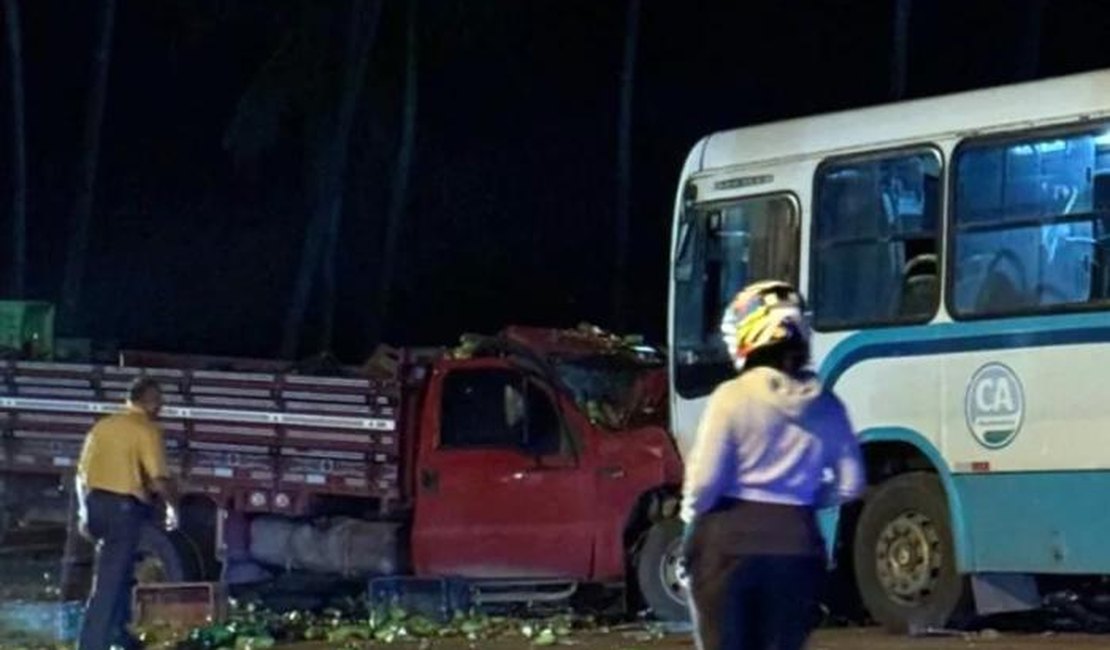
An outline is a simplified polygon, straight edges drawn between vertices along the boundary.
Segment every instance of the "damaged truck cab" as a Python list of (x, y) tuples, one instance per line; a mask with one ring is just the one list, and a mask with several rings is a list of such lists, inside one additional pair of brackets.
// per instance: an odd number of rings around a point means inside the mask
[[(677, 452), (663, 425), (665, 394), (659, 392), (661, 368), (595, 350), (534, 354), (545, 331), (515, 328), (488, 352), (463, 359), (445, 359), (433, 364), (422, 405), (412, 493), (415, 498), (411, 545), (414, 573), (419, 576), (457, 576), (526, 582), (530, 579), (621, 584), (630, 568), (642, 567), (649, 584), (634, 582), (647, 602), (660, 616), (680, 617), (684, 612), (672, 570), (678, 529), (668, 521), (682, 470)], [(658, 539), (651, 546), (645, 543), (652, 534)], [(610, 414), (590, 418), (590, 411)]]

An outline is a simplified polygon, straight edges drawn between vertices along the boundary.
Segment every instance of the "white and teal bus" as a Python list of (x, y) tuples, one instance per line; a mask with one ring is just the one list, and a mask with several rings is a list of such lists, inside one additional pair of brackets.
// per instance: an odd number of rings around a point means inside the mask
[(674, 221), (669, 315), (673, 429), (684, 453), (689, 448), (706, 396), (731, 370), (716, 327), (727, 300), (748, 281), (773, 277), (797, 284), (808, 299), (814, 338), (814, 367), (847, 404), (865, 452), (870, 486), (864, 505), (826, 514), (823, 521), (832, 558), (849, 569), (863, 602), (877, 620), (892, 628), (944, 624), (965, 613), (1013, 610), (1035, 605), (1045, 576), (1110, 576), (1110, 70), (774, 123), (708, 135), (693, 148), (682, 171)]

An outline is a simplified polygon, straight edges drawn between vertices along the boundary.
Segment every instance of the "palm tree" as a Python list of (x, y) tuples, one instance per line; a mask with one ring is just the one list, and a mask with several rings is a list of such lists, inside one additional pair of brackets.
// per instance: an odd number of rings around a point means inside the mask
[(620, 97), (618, 127), (615, 222), (615, 269), (613, 287), (613, 313), (617, 329), (625, 327), (626, 307), (625, 296), (630, 236), (631, 148), (632, 108), (634, 85), (634, 77), (641, 6), (640, 0), (629, 0), (626, 8), (625, 25), (625, 36), (620, 83)]
[(27, 267), (27, 231), (26, 200), (27, 186), (25, 114), (21, 28), (18, 0), (4, 0), (4, 7), (7, 25), (12, 103), (13, 188), (12, 207), (12, 241), (13, 245), (11, 291), (12, 297), (23, 298), (26, 291)]
[[(370, 50), (375, 38), (382, 7), (382, 0), (352, 0), (352, 12), (348, 30), (343, 80), (336, 109), (325, 122), (327, 126), (321, 130), (315, 169), (315, 203), (302, 251), (302, 257), (283, 331), (282, 352), (288, 359), (296, 354), (316, 270), (321, 268), (323, 255), (329, 241), (337, 238), (341, 222), (344, 184), (347, 166), (349, 138), (358, 98), (365, 80)], [(325, 335), (330, 345), (330, 323), (325, 320)], [(330, 276), (324, 280), (329, 283), (334, 297), (334, 277)]]
[[(239, 164), (249, 163), (278, 142), (280, 125), (288, 115), (302, 120), (304, 137), (305, 185), (310, 210), (304, 232), (300, 262), (282, 330), (281, 354), (289, 359), (297, 355), (301, 339), (301, 332), (318, 272), (322, 272), (326, 302), (335, 301), (333, 267), (325, 255), (331, 253), (340, 228), (349, 139), (383, 5), (382, 0), (351, 0), (348, 11), (338, 21), (335, 16), (336, 3), (306, 3), (288, 37), (262, 66), (242, 96), (226, 130), (223, 144)], [(339, 22), (346, 27), (338, 80), (332, 73), (333, 34)], [(324, 344), (330, 346), (330, 307), (325, 309)]]
[(382, 0), (374, 2), (371, 9), (369, 0), (352, 0), (350, 28), (347, 37), (343, 84), (340, 93), (340, 101), (332, 121), (333, 129), (327, 137), (319, 167), (321, 176), (318, 186), (326, 190), (316, 196), (316, 208), (301, 258), (301, 267), (293, 288), (293, 298), (285, 318), (282, 352), (288, 358), (295, 354), (312, 288), (312, 275), (316, 268), (322, 268), (324, 289), (324, 320), (322, 332), (322, 343), (325, 350), (331, 347), (335, 308), (335, 252), (343, 217), (343, 194), (348, 150), (354, 113), (366, 76), (366, 68), (370, 61), (370, 53), (382, 12)]
[(912, 0), (894, 0), (894, 11), (891, 65), (891, 78), (890, 82), (891, 96), (892, 100), (900, 100), (904, 98), (906, 93), (908, 60), (909, 23), (912, 6)]
[(402, 117), (402, 128), (395, 167), (390, 200), (387, 216), (377, 297), (377, 309), (374, 315), (370, 340), (371, 344), (377, 344), (385, 331), (393, 286), (399, 234), (406, 206), (415, 144), (418, 86), (418, 51), (417, 24), (418, 0), (409, 0), (406, 36), (406, 62)]
[(97, 41), (93, 57), (92, 84), (87, 103), (82, 159), (66, 261), (63, 289), (62, 321), (71, 324), (77, 317), (87, 252), (102, 127), (112, 49), (113, 32), (116, 9), (116, 0), (102, 0)]
[(1047, 0), (1029, 0), (1026, 6), (1024, 32), (1021, 40), (1024, 45), (1019, 63), (1018, 78), (1024, 80), (1036, 78), (1040, 71), (1042, 28), (1043, 15), (1047, 7)]

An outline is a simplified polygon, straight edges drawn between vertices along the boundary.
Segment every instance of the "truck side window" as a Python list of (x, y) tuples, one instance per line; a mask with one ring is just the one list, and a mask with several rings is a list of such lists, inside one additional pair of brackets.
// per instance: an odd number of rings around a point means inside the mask
[(519, 373), (501, 369), (455, 370), (444, 379), (440, 439), (440, 446), (456, 448), (520, 448), (524, 438), (524, 424), (522, 398), (523, 379)]
[(479, 370), (456, 370), (447, 375), (444, 382), (440, 439), (440, 446), (452, 448), (505, 448), (521, 450), (534, 455), (552, 455), (564, 451), (564, 439), (561, 420), (549, 394), (534, 382), (525, 380), (520, 373), (502, 369), (483, 369)]

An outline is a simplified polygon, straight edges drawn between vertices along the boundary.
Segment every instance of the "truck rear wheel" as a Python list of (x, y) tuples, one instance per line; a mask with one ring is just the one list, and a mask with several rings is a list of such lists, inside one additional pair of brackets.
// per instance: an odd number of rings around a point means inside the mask
[(656, 618), (665, 621), (688, 621), (690, 617), (685, 589), (680, 555), (683, 527), (682, 522), (675, 519), (667, 519), (655, 523), (647, 532), (635, 562), (637, 581), (640, 593)]
[(152, 524), (143, 527), (139, 543), (138, 557), (135, 569), (136, 581), (141, 584), (191, 582), (202, 578), (200, 556), (192, 542), (184, 535), (178, 532), (168, 532)]
[(11, 520), (11, 516), (8, 505), (8, 496), (6, 483), (4, 479), (0, 477), (0, 542), (2, 542), (10, 525)]
[(856, 581), (862, 599), (871, 616), (890, 631), (899, 633), (932, 627), (939, 628), (961, 622), (969, 610), (970, 596), (966, 579), (957, 572), (948, 506), (943, 487), (935, 474), (916, 472), (896, 476), (878, 486), (868, 498), (859, 519), (854, 540), (853, 557)]

